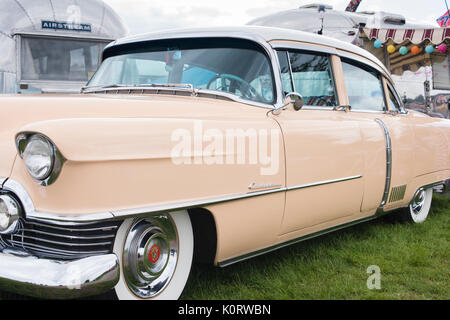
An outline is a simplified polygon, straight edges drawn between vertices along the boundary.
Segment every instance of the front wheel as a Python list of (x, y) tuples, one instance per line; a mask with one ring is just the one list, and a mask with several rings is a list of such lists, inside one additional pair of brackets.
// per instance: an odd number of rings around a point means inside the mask
[(187, 210), (165, 214), (158, 214), (144, 218), (128, 219), (123, 222), (117, 233), (113, 251), (120, 260), (121, 272), (120, 279), (115, 288), (115, 293), (120, 300), (135, 300), (150, 299), (173, 300), (178, 299), (183, 291), (189, 276), (192, 264), (194, 245), (192, 226)]
[(433, 194), (433, 188), (424, 189), (420, 188), (416, 193), (413, 198), (413, 199), (408, 207), (403, 209), (400, 213), (402, 220), (405, 221), (415, 223), (420, 223), (424, 222), (427, 218), (430, 211)]

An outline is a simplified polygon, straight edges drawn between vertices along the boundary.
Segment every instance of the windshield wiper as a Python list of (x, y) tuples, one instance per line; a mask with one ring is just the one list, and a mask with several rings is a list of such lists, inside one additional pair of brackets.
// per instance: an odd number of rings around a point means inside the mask
[(172, 84), (154, 83), (151, 84), (146, 84), (128, 85), (118, 84), (99, 86), (86, 86), (81, 89), (81, 93), (90, 92), (95, 92), (102, 91), (110, 89), (128, 89), (132, 90), (137, 89), (146, 89), (150, 88), (158, 90), (159, 89), (163, 89), (177, 90), (188, 91), (194, 94), (198, 93), (192, 84)]
[(81, 93), (83, 93), (87, 90), (88, 90), (92, 89), (93, 91), (107, 89), (119, 88), (128, 87), (127, 85), (114, 84), (112, 85), (108, 85), (90, 86), (83, 86), (81, 89)]

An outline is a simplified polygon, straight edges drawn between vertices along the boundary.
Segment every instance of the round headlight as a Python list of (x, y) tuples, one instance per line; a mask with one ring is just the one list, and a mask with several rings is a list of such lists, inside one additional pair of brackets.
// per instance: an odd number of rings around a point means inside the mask
[(7, 195), (0, 195), (0, 234), (7, 234), (15, 232), (19, 218), (21, 208), (17, 201), (13, 198)]
[(52, 171), (54, 163), (55, 158), (55, 154), (53, 145), (44, 137), (40, 135), (35, 135), (30, 138), (27, 144), (23, 153), (23, 158), (25, 162), (27, 168), (30, 174), (34, 179), (39, 180), (43, 180), (47, 179), (50, 175)]

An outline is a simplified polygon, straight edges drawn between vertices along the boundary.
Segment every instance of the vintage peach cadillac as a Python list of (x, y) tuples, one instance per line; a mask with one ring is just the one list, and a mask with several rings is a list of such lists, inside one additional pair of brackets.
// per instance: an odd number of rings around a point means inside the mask
[(388, 72), (381, 62), (364, 50), (352, 45), (319, 35), (275, 28), (246, 26), (237, 28), (198, 29), (164, 32), (120, 39), (104, 49), (102, 66), (79, 95), (4, 96), (0, 98), (0, 289), (46, 298), (70, 298), (94, 295), (113, 289), (119, 299), (178, 299), (185, 286), (194, 260), (223, 267), (322, 234), (376, 218), (388, 212), (417, 224), (427, 219), (434, 189), (443, 187), (450, 177), (450, 121), (428, 117), (424, 114), (405, 110)]

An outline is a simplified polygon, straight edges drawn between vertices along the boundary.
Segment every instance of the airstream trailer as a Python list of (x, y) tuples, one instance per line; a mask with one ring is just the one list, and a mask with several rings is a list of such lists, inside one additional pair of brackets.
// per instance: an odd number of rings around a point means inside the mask
[(100, 0), (61, 0), (57, 1), (45, 0), (40, 1), (32, 0), (0, 0), (0, 49), (2, 53), (0, 60), (0, 93), (32, 93), (77, 92), (89, 79), (98, 67), (103, 49), (108, 43), (127, 34), (127, 29), (120, 18), (110, 7)]
[(434, 26), (417, 22), (411, 19), (406, 20), (404, 16), (392, 13), (368, 11), (354, 12), (334, 10), (332, 6), (314, 3), (305, 5), (298, 8), (279, 12), (269, 15), (257, 18), (249, 22), (248, 25), (279, 27), (315, 33), (322, 31), (322, 34), (337, 39), (355, 44), (359, 44), (359, 32), (361, 26), (376, 28), (401, 28), (406, 29), (429, 28), (433, 28)]

